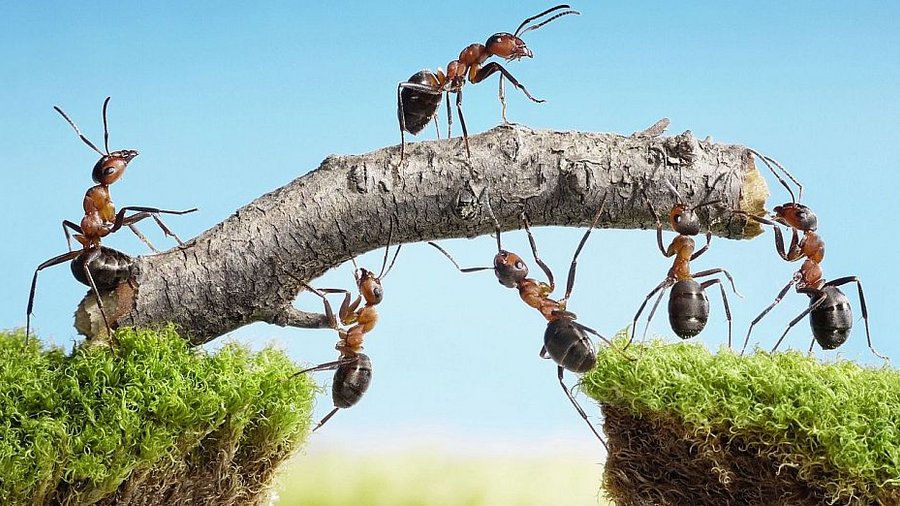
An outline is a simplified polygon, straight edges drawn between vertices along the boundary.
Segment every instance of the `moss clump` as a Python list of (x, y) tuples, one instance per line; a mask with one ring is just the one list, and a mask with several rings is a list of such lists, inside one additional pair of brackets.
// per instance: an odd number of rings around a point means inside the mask
[(170, 328), (159, 331), (118, 330), (119, 348), (81, 347), (69, 357), (57, 348), (45, 350), (34, 340), (26, 346), (22, 332), (0, 332), (0, 504), (259, 504), (265, 500), (276, 467), (300, 445), (309, 433), (315, 387), (307, 376), (289, 377), (298, 370), (282, 352), (270, 348), (254, 354), (238, 344), (228, 344), (212, 355), (191, 348)]
[(697, 344), (666, 345), (656, 342), (643, 348), (631, 347), (628, 354), (641, 357), (634, 362), (609, 349), (600, 353), (598, 367), (583, 377), (582, 388), (590, 396), (602, 403), (611, 452), (605, 471), (604, 484), (609, 495), (620, 504), (900, 504), (900, 373), (888, 368), (865, 368), (848, 361), (824, 364), (800, 352), (769, 354), (761, 352), (742, 358), (726, 350), (714, 355)]

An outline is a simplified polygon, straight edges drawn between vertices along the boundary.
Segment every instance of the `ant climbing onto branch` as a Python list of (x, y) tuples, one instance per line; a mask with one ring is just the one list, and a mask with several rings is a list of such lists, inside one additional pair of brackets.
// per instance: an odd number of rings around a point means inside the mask
[[(109, 192), (109, 187), (123, 176), (129, 163), (139, 154), (137, 150), (127, 149), (110, 152), (107, 114), (108, 106), (111, 97), (107, 97), (103, 104), (102, 112), (104, 131), (104, 144), (105, 152), (99, 150), (81, 131), (62, 109), (55, 105), (54, 108), (74, 130), (82, 141), (101, 156), (92, 169), (92, 178), (97, 184), (89, 189), (85, 194), (83, 205), (85, 216), (80, 226), (66, 219), (62, 223), (69, 250), (72, 251), (70, 230), (83, 235), (85, 229), (94, 230), (111, 227), (116, 220), (116, 211)], [(130, 209), (146, 213), (146, 217), (152, 217), (165, 235), (173, 237), (182, 246), (182, 241), (162, 222), (154, 208), (134, 207)], [(133, 224), (140, 219), (131, 218), (124, 223), (154, 252), (159, 252)], [(107, 234), (99, 232), (87, 232), (101, 237)]]
[[(856, 283), (869, 348), (874, 355), (882, 359), (888, 359), (876, 351), (872, 343), (868, 322), (868, 314), (862, 284), (857, 276), (847, 276), (827, 281), (823, 277), (820, 265), (825, 255), (825, 242), (817, 233), (817, 217), (811, 209), (799, 202), (799, 198), (802, 194), (802, 185), (777, 161), (750, 149), (753, 155), (761, 159), (791, 196), (791, 202), (775, 207), (773, 219), (753, 215), (743, 211), (734, 211), (760, 223), (772, 226), (775, 234), (775, 248), (780, 257), (790, 263), (804, 258), (803, 264), (776, 296), (775, 300), (751, 322), (740, 354), (744, 353), (754, 326), (782, 300), (793, 285), (796, 292), (809, 296), (809, 306), (790, 322), (772, 349), (773, 354), (792, 327), (809, 315), (813, 337), (809, 350), (810, 354), (816, 342), (825, 350), (835, 349), (848, 340), (853, 323), (852, 312), (848, 297), (837, 287), (851, 283)], [(786, 248), (780, 225), (789, 226), (792, 233), (791, 244)], [(787, 182), (780, 177), (777, 168), (799, 187), (797, 199)], [(803, 231), (803, 237), (798, 236)]]
[[(123, 226), (135, 223), (156, 213), (181, 215), (196, 211), (196, 208), (184, 211), (174, 211), (135, 206), (129, 206), (119, 211), (110, 227), (86, 226), (82, 221), (82, 227), (73, 224), (73, 229), (77, 232), (75, 238), (83, 247), (79, 250), (72, 250), (47, 260), (39, 265), (35, 270), (31, 284), (26, 312), (26, 341), (30, 335), (30, 325), (39, 271), (72, 260), (71, 269), (76, 280), (90, 287), (95, 297), (108, 334), (112, 335), (111, 326), (103, 307), (100, 290), (109, 290), (131, 277), (133, 262), (132, 258), (124, 253), (101, 245), (101, 238), (118, 230)], [(127, 211), (139, 211), (134, 215), (126, 216)]]
[[(317, 430), (336, 414), (339, 409), (346, 409), (358, 403), (370, 385), (373, 367), (370, 358), (362, 352), (364, 336), (375, 327), (378, 317), (375, 307), (383, 300), (383, 289), (381, 281), (390, 271), (396, 260), (402, 245), (398, 246), (388, 267), (387, 261), (393, 230), (392, 226), (389, 236), (380, 273), (376, 276), (370, 271), (358, 267), (353, 258), (354, 276), (359, 294), (351, 304), (351, 294), (348, 290), (331, 288), (317, 289), (289, 274), (304, 287), (322, 299), (326, 316), (330, 327), (338, 333), (339, 339), (335, 347), (339, 352), (340, 356), (338, 360), (321, 364), (298, 372), (294, 376), (316, 371), (335, 370), (332, 387), (332, 399), (335, 407), (314, 427), (313, 431)], [(344, 293), (344, 298), (336, 318), (330, 303), (325, 295), (330, 293)]]
[(665, 279), (652, 290), (647, 295), (634, 316), (628, 346), (633, 342), (635, 329), (638, 320), (647, 303), (655, 294), (659, 293), (647, 319), (644, 336), (666, 290), (671, 287), (668, 309), (671, 328), (681, 339), (688, 339), (698, 335), (704, 328), (709, 318), (709, 303), (705, 290), (715, 284), (719, 285), (728, 324), (728, 347), (732, 346), (732, 318), (726, 293), (721, 279), (717, 278), (698, 283), (695, 279), (721, 273), (728, 279), (735, 294), (739, 296), (730, 273), (724, 269), (717, 268), (691, 273), (689, 263), (708, 251), (712, 235), (710, 231), (706, 231), (706, 244), (696, 252), (693, 236), (700, 234), (700, 220), (696, 213), (697, 209), (718, 203), (719, 199), (704, 201), (691, 208), (670, 181), (665, 180), (666, 185), (678, 200), (669, 213), (670, 227), (679, 234), (673, 239), (668, 248), (664, 247), (661, 220), (648, 196), (641, 190), (656, 221), (658, 249), (666, 257), (675, 257), (672, 265)]
[(494, 256), (494, 267), (483, 267), (461, 268), (449, 253), (433, 242), (428, 243), (447, 257), (459, 271), (465, 273), (493, 270), (499, 282), (509, 288), (517, 289), (522, 300), (528, 305), (538, 310), (548, 322), (544, 335), (544, 343), (539, 353), (542, 358), (551, 358), (557, 365), (559, 383), (569, 400), (594, 434), (608, 450), (606, 443), (563, 381), (563, 376), (565, 369), (577, 374), (586, 373), (596, 366), (597, 358), (596, 351), (588, 333), (598, 337), (609, 346), (614, 348), (609, 340), (595, 330), (577, 322), (575, 314), (567, 310), (567, 303), (573, 291), (578, 257), (591, 233), (598, 223), (604, 209), (605, 195), (599, 209), (575, 250), (569, 269), (565, 294), (562, 299), (554, 300), (549, 297), (555, 288), (554, 274), (538, 255), (536, 242), (531, 231), (529, 222), (525, 213), (521, 216), (535, 261), (547, 277), (547, 283), (528, 278), (528, 269), (521, 257), (502, 248), (500, 240), (500, 225), (494, 218), (497, 237), (498, 253)]
[[(437, 128), (437, 111), (443, 94), (445, 98), (448, 120), (448, 139), (451, 135), (452, 119), (449, 94), (456, 93), (456, 106), (463, 134), (467, 157), (470, 158), (467, 129), (462, 111), (462, 90), (467, 78), (473, 84), (477, 84), (497, 72), (501, 74), (498, 95), (501, 103), (503, 122), (507, 123), (503, 78), (507, 79), (533, 102), (542, 103), (543, 99), (536, 98), (505, 68), (497, 62), (484, 63), (489, 57), (497, 56), (509, 61), (533, 57), (533, 53), (519, 36), (529, 31), (537, 29), (562, 16), (579, 13), (563, 3), (524, 20), (513, 34), (505, 32), (497, 33), (488, 38), (485, 44), (473, 43), (463, 49), (458, 58), (448, 63), (446, 74), (440, 67), (436, 73), (426, 69), (413, 74), (408, 80), (397, 84), (397, 112), (401, 136), (401, 164), (405, 155), (405, 131), (416, 136), (433, 118)], [(528, 23), (553, 12), (563, 10), (547, 19), (525, 27)]]

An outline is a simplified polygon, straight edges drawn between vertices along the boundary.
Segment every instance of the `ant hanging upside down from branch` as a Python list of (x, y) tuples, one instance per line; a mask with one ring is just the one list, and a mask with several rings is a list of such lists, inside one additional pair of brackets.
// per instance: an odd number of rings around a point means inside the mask
[(503, 249), (501, 244), (499, 223), (494, 218), (498, 251), (494, 258), (493, 267), (480, 267), (462, 268), (448, 252), (435, 243), (428, 243), (447, 257), (460, 272), (465, 273), (492, 270), (500, 283), (506, 287), (517, 289), (522, 300), (528, 305), (538, 310), (548, 322), (544, 335), (544, 344), (540, 351), (540, 357), (552, 359), (557, 365), (559, 383), (569, 400), (594, 434), (608, 450), (606, 443), (563, 381), (563, 374), (565, 370), (582, 375), (596, 366), (597, 356), (593, 343), (587, 334), (592, 334), (615, 349), (610, 341), (595, 330), (575, 321), (577, 315), (567, 310), (567, 302), (573, 291), (578, 257), (591, 233), (596, 226), (603, 211), (606, 198), (605, 195), (599, 209), (576, 249), (569, 267), (566, 290), (563, 299), (555, 300), (549, 297), (555, 288), (554, 274), (538, 255), (536, 242), (525, 214), (521, 216), (535, 261), (547, 277), (547, 284), (528, 277), (528, 267), (518, 255)]

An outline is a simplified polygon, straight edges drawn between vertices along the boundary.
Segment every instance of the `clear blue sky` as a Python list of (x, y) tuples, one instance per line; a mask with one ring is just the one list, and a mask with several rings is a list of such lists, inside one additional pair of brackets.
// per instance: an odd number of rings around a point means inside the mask
[[(116, 204), (199, 209), (200, 213), (166, 220), (183, 238), (191, 238), (229, 216), (235, 209), (313, 169), (329, 154), (361, 153), (399, 143), (395, 112), (396, 84), (421, 68), (443, 67), (471, 42), (482, 42), (495, 31), (513, 31), (522, 19), (552, 5), (546, 2), (361, 2), (234, 4), (180, 2), (127, 5), (116, 3), (0, 3), (0, 166), (6, 175), (1, 208), (7, 245), (0, 253), (0, 265), (5, 265), (0, 326), (24, 326), (28, 286), (35, 266), (66, 249), (59, 222), (80, 219), (82, 198), (96, 157), (51, 108), (61, 105), (96, 143), (102, 143), (100, 104), (110, 94), (111, 148), (136, 148), (142, 153), (112, 190)], [(534, 128), (630, 133), (671, 117), (670, 134), (691, 129), (698, 136), (751, 146), (782, 161), (806, 186), (804, 201), (816, 211), (828, 249), (823, 268), (827, 278), (858, 274), (866, 288), (875, 345), (900, 363), (894, 246), (900, 129), (900, 4), (881, 2), (576, 3), (583, 16), (563, 18), (525, 36), (535, 59), (510, 63), (507, 68), (545, 104), (535, 104), (509, 90), (509, 119)], [(584, 445), (596, 444), (558, 389), (553, 365), (538, 358), (545, 323), (488, 273), (464, 276), (425, 245), (408, 245), (387, 280), (380, 324), (368, 337), (366, 349), (376, 364), (372, 388), (360, 404), (334, 418), (313, 444), (415, 434), (514, 439), (552, 437)], [(671, 263), (658, 253), (651, 231), (597, 231), (586, 246), (570, 307), (584, 323), (610, 336), (628, 323), (645, 294), (662, 279)], [(713, 239), (712, 250), (695, 263), (696, 270), (723, 266), (731, 271), (745, 299), (731, 298), (737, 339), (798, 267), (776, 257), (770, 232), (749, 243)], [(64, 265), (41, 274), (34, 323), (42, 338), (68, 345), (75, 336), (70, 315), (85, 291)], [(315, 363), (334, 359), (334, 332), (253, 325), (232, 336), (260, 346), (274, 341), (299, 361)], [(495, 80), (466, 88), (465, 113), (472, 134), (492, 128), (501, 120)], [(581, 230), (540, 228), (535, 231), (544, 260), (563, 278)], [(754, 334), (769, 347), (786, 323), (807, 305), (807, 297), (791, 293)], [(466, 265), (483, 265), (493, 257), (492, 238), (444, 243)], [(717, 292), (712, 292), (712, 320), (700, 339), (714, 347), (725, 342), (723, 315)], [(859, 321), (842, 355), (872, 363)], [(313, 283), (320, 286), (352, 286), (349, 264)], [(148, 250), (123, 232), (105, 243), (135, 255)], [(804, 321), (789, 336), (787, 343), (805, 349), (811, 332)], [(506, 247), (527, 254), (524, 232), (504, 235)], [(651, 329), (673, 340), (665, 315), (659, 314)], [(161, 248), (172, 245), (149, 224), (141, 227)], [(790, 198), (769, 178), (773, 206)], [(380, 251), (362, 257), (361, 264), (378, 268)], [(317, 299), (300, 297), (300, 308), (320, 310)], [(331, 400), (322, 396), (318, 412), (330, 410)]]

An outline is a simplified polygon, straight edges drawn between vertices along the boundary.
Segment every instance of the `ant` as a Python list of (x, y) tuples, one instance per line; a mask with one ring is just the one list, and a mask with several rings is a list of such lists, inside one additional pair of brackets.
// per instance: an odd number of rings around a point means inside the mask
[(696, 213), (697, 209), (717, 203), (721, 200), (708, 200), (689, 208), (685, 200), (669, 181), (665, 180), (667, 187), (678, 199), (669, 213), (670, 227), (679, 234), (673, 239), (668, 248), (664, 247), (661, 221), (646, 193), (642, 191), (656, 222), (658, 248), (665, 257), (675, 257), (673, 264), (664, 280), (648, 293), (634, 317), (628, 346), (633, 342), (635, 329), (639, 317), (649, 300), (659, 291), (658, 296), (647, 319), (644, 335), (666, 290), (671, 287), (668, 305), (669, 320), (672, 330), (682, 339), (688, 339), (698, 335), (704, 328), (709, 318), (709, 303), (705, 290), (714, 284), (718, 284), (721, 292), (728, 326), (728, 347), (732, 346), (732, 320), (729, 304), (721, 278), (716, 278), (699, 283), (694, 279), (721, 273), (728, 279), (735, 294), (739, 295), (729, 272), (721, 268), (710, 269), (694, 273), (690, 272), (690, 262), (705, 253), (709, 248), (712, 235), (710, 231), (706, 231), (706, 244), (696, 252), (693, 236), (700, 234), (700, 220)]
[[(390, 271), (396, 260), (402, 245), (398, 245), (390, 264), (386, 270), (387, 261), (393, 229), (391, 229), (384, 256), (381, 272), (376, 277), (373, 272), (357, 266), (355, 259), (351, 259), (354, 267), (354, 276), (359, 294), (351, 304), (351, 294), (348, 290), (328, 288), (317, 289), (289, 274), (304, 287), (322, 299), (326, 316), (330, 327), (338, 333), (339, 339), (335, 347), (340, 353), (339, 360), (322, 364), (297, 372), (293, 376), (311, 372), (329, 370), (335, 370), (332, 387), (332, 399), (335, 407), (313, 428), (313, 432), (321, 427), (341, 409), (346, 409), (358, 403), (370, 385), (373, 366), (369, 356), (361, 352), (365, 335), (375, 327), (378, 317), (375, 307), (383, 300), (383, 289), (381, 281)], [(330, 303), (326, 297), (326, 293), (344, 293), (344, 298), (336, 318)]]
[[(80, 227), (67, 219), (62, 222), (69, 250), (72, 251), (70, 230), (82, 235), (85, 228), (94, 230), (104, 227), (109, 227), (115, 222), (116, 211), (109, 192), (109, 187), (123, 176), (129, 163), (139, 154), (137, 150), (128, 149), (109, 152), (109, 137), (107, 116), (108, 104), (112, 97), (107, 97), (103, 104), (102, 112), (104, 131), (104, 141), (105, 153), (99, 150), (81, 131), (62, 109), (57, 106), (53, 107), (67, 122), (86, 145), (101, 155), (92, 170), (92, 178), (96, 185), (88, 189), (83, 200), (84, 216)], [(129, 209), (147, 213), (147, 216), (152, 217), (165, 234), (172, 237), (182, 246), (182, 241), (159, 219), (154, 208), (145, 208), (133, 207)], [(124, 223), (154, 252), (159, 252), (131, 222)]]
[[(809, 296), (809, 306), (791, 321), (772, 349), (773, 354), (792, 327), (809, 314), (813, 337), (809, 350), (810, 354), (816, 342), (825, 350), (832, 350), (842, 345), (848, 339), (853, 323), (852, 312), (848, 297), (837, 287), (850, 283), (856, 283), (869, 348), (874, 355), (882, 359), (888, 359), (875, 350), (872, 343), (868, 322), (868, 314), (862, 284), (856, 276), (846, 276), (828, 281), (824, 279), (820, 265), (825, 255), (825, 242), (817, 233), (817, 217), (811, 209), (799, 202), (804, 187), (778, 162), (751, 149), (752, 154), (761, 159), (791, 196), (791, 202), (775, 207), (773, 219), (753, 215), (743, 211), (736, 212), (762, 224), (772, 226), (775, 233), (775, 247), (780, 257), (789, 262), (805, 259), (800, 268), (778, 294), (773, 302), (751, 322), (741, 352), (743, 354), (749, 341), (753, 328), (787, 293), (793, 285), (796, 292)], [(790, 246), (786, 249), (783, 235), (779, 225), (791, 227), (792, 235)], [(776, 167), (798, 186), (798, 197), (778, 173)], [(803, 237), (798, 236), (803, 231)]]
[(506, 287), (517, 289), (522, 300), (528, 305), (538, 310), (548, 322), (544, 335), (544, 343), (539, 353), (542, 358), (550, 358), (557, 364), (559, 384), (572, 404), (594, 434), (608, 450), (607, 445), (563, 380), (565, 369), (577, 374), (585, 373), (596, 367), (597, 355), (593, 344), (586, 333), (597, 336), (609, 346), (614, 348), (609, 340), (595, 330), (577, 322), (575, 314), (567, 310), (567, 302), (573, 290), (578, 257), (591, 233), (596, 226), (603, 211), (606, 198), (605, 195), (599, 209), (575, 250), (569, 269), (565, 294), (562, 299), (554, 300), (548, 297), (556, 289), (553, 273), (539, 257), (535, 241), (525, 212), (521, 216), (535, 261), (547, 277), (547, 283), (528, 278), (528, 267), (518, 255), (503, 249), (500, 240), (500, 225), (494, 218), (496, 231), (498, 251), (494, 258), (494, 267), (480, 267), (462, 268), (448, 252), (435, 243), (427, 242), (446, 256), (461, 273), (468, 273), (486, 270), (493, 270), (499, 282)]
[[(112, 330), (101, 300), (100, 290), (109, 290), (132, 276), (133, 258), (114, 249), (101, 246), (100, 242), (101, 238), (118, 230), (123, 226), (135, 223), (150, 216), (154, 213), (161, 213), (181, 215), (196, 211), (198, 209), (191, 209), (184, 211), (172, 211), (153, 208), (130, 206), (120, 210), (110, 227), (85, 227), (85, 221), (81, 222), (83, 227), (73, 226), (77, 233), (74, 238), (83, 246), (81, 250), (72, 250), (47, 260), (39, 265), (35, 270), (30, 289), (26, 313), (26, 342), (30, 334), (30, 325), (39, 271), (72, 260), (71, 269), (76, 280), (90, 287), (95, 297), (108, 334), (112, 336)], [(126, 216), (126, 212), (132, 210), (141, 211), (130, 216)]]
[[(524, 20), (513, 34), (502, 32), (490, 36), (485, 44), (474, 43), (463, 49), (458, 58), (448, 63), (446, 74), (440, 67), (435, 74), (426, 69), (413, 74), (407, 81), (397, 84), (397, 112), (401, 136), (401, 164), (405, 153), (405, 131), (415, 136), (434, 118), (437, 127), (437, 111), (442, 95), (445, 95), (448, 120), (448, 139), (451, 135), (452, 121), (449, 94), (456, 93), (456, 106), (463, 134), (467, 158), (471, 157), (469, 148), (467, 130), (462, 110), (462, 90), (467, 78), (473, 84), (477, 84), (497, 72), (501, 73), (499, 91), (503, 121), (507, 124), (505, 95), (503, 84), (504, 77), (534, 102), (541, 103), (546, 100), (536, 98), (507, 70), (497, 62), (484, 63), (489, 57), (497, 56), (509, 61), (533, 56), (532, 52), (519, 36), (529, 31), (537, 29), (562, 16), (581, 13), (570, 9), (569, 5), (563, 4), (551, 8)], [(555, 14), (548, 19), (526, 27), (527, 23), (560, 9), (569, 9)]]

